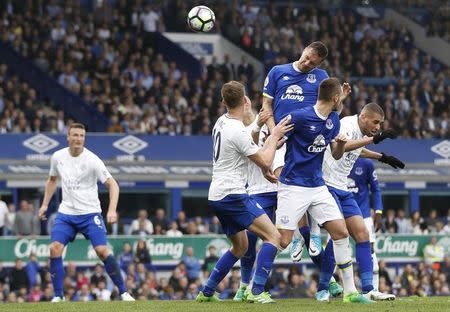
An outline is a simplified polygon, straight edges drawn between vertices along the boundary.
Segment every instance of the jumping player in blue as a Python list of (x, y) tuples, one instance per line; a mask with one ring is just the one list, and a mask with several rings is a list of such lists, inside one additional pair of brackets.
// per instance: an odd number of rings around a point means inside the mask
[(337, 111), (341, 111), (343, 90), (337, 78), (329, 78), (322, 81), (319, 87), (318, 99), (315, 105), (295, 110), (290, 113), (291, 119), (295, 126), (293, 132), (289, 134), (286, 144), (285, 164), (283, 168), (279, 179), (278, 198), (276, 216), (276, 225), (281, 235), (281, 247), (286, 248), (291, 242), (294, 231), (298, 228), (298, 223), (307, 211), (317, 223), (325, 228), (330, 234), (333, 243), (334, 255), (343, 276), (344, 293), (343, 302), (371, 303), (372, 301), (365, 297), (357, 291), (354, 282), (349, 234), (342, 215), (336, 202), (326, 187), (322, 172), (322, 166), (325, 150), (330, 146), (332, 157), (337, 160), (341, 158), (344, 153), (347, 140), (344, 134), (340, 134), (340, 123)]
[[(376, 240), (376, 232), (381, 228), (382, 220), (383, 206), (381, 192), (375, 167), (373, 162), (371, 159), (363, 158), (358, 158), (348, 178), (348, 190), (353, 193), (354, 198), (361, 210), (364, 221), (365, 224), (369, 233), (369, 238), (371, 246), (371, 253), (373, 261), (373, 286), (375, 291), (378, 291), (379, 283), (379, 271), (378, 260), (374, 248), (374, 244)], [(375, 220), (372, 219), (372, 214), (371, 207), (374, 211)], [(374, 226), (374, 220), (375, 222), (375, 229)]]
[(49, 202), (57, 187), (58, 176), (61, 180), (62, 192), (62, 201), (59, 207), (57, 216), (51, 231), (50, 258), (50, 270), (54, 291), (52, 302), (65, 302), (63, 289), (64, 271), (62, 256), (64, 247), (75, 239), (77, 233), (81, 233), (90, 240), (97, 254), (104, 264), (107, 272), (118, 289), (123, 301), (135, 301), (126, 290), (118, 263), (107, 246), (106, 230), (101, 211), (100, 202), (98, 196), (97, 181), (101, 182), (108, 188), (110, 196), (107, 218), (108, 223), (117, 222), (117, 215), (116, 211), (119, 194), (119, 186), (98, 156), (84, 147), (86, 130), (82, 124), (75, 123), (69, 126), (67, 137), (69, 147), (56, 151), (51, 158), (49, 177), (46, 183), (44, 199), (39, 211), (39, 217), (44, 220)]
[(251, 292), (247, 295), (247, 302), (268, 303), (274, 302), (269, 293), (264, 291), (264, 287), (270, 272), (279, 247), (280, 235), (273, 224), (260, 205), (250, 198), (246, 191), (248, 160), (253, 161), (265, 172), (270, 170), (278, 144), (283, 144), (284, 134), (292, 129), (287, 118), (274, 127), (272, 133), (266, 140), (262, 149), (257, 146), (243, 124), (245, 95), (244, 87), (240, 82), (232, 81), (223, 85), (221, 92), (224, 104), (227, 108), (227, 112), (218, 119), (213, 129), (213, 174), (208, 196), (208, 205), (218, 217), (225, 233), (231, 241), (233, 247), (223, 255), (216, 264), (210, 276), (196, 298), (196, 302), (209, 302), (220, 301), (214, 293), (218, 285), (234, 265), (246, 252), (248, 248), (247, 229), (259, 236), (264, 241), (258, 254)]

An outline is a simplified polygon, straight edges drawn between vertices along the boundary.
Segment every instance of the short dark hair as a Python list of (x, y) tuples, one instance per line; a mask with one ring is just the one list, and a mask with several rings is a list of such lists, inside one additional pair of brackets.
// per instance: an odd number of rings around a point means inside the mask
[(73, 128), (86, 130), (84, 125), (80, 123), (72, 123), (69, 125), (68, 132), (69, 133), (71, 132), (69, 131)]
[(245, 97), (245, 92), (244, 85), (239, 82), (235, 81), (231, 81), (224, 84), (221, 90), (221, 94), (226, 106), (230, 108), (234, 108), (237, 107), (243, 103), (244, 95)]
[(318, 96), (318, 100), (325, 101), (331, 101), (334, 95), (342, 93), (341, 92), (341, 86), (340, 81), (336, 78), (327, 78), (320, 83), (319, 88)]
[(382, 108), (376, 103), (371, 102), (371, 103), (366, 104), (362, 109), (361, 113), (365, 112), (378, 114), (382, 117), (384, 118), (385, 116), (385, 114)]
[(315, 41), (308, 45), (307, 48), (311, 48), (312, 49), (317, 53), (320, 58), (324, 59), (326, 58), (328, 54), (328, 50), (326, 46), (323, 42), (319, 41)]

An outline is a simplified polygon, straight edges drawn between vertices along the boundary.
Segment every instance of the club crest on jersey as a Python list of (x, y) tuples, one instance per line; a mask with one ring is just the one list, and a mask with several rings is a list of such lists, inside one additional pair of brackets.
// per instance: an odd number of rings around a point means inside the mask
[(285, 99), (302, 101), (304, 100), (303, 91), (303, 90), (300, 86), (296, 85), (291, 85), (286, 89), (285, 94), (281, 96), (281, 100), (285, 100)]
[(356, 175), (362, 175), (363, 173), (363, 171), (361, 167), (356, 167), (355, 172)]
[(334, 127), (334, 125), (331, 119), (327, 119), (326, 122), (326, 128), (330, 130)]
[(326, 148), (326, 142), (324, 136), (320, 134), (320, 135), (317, 136), (314, 141), (313, 144), (308, 147), (308, 152), (313, 153), (318, 153), (323, 152)]
[(316, 78), (315, 74), (308, 74), (307, 78), (305, 79), (310, 83), (315, 83), (317, 81)]

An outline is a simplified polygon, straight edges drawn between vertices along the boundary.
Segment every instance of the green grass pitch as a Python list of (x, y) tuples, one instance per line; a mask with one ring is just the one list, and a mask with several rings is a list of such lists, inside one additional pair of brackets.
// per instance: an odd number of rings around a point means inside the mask
[(198, 303), (191, 301), (152, 301), (124, 302), (99, 302), (77, 303), (69, 302), (52, 304), (46, 303), (0, 304), (0, 311), (16, 312), (14, 311), (27, 312), (51, 312), (55, 311), (70, 312), (80, 312), (84, 311), (93, 312), (113, 312), (117, 311), (138, 312), (169, 312), (173, 311), (192, 312), (250, 312), (254, 311), (261, 312), (274, 312), (278, 311), (283, 312), (304, 312), (308, 311), (317, 312), (327, 311), (334, 312), (370, 311), (383, 312), (431, 312), (435, 311), (444, 312), (450, 311), (450, 297), (435, 297), (423, 298), (411, 297), (409, 298), (400, 298), (395, 301), (389, 302), (379, 302), (375, 304), (368, 305), (356, 304), (344, 304), (338, 300), (334, 300), (330, 303), (319, 303), (311, 299), (290, 299), (278, 300), (276, 304), (269, 304), (263, 305), (259, 304), (237, 303), (230, 301), (226, 301), (219, 303)]

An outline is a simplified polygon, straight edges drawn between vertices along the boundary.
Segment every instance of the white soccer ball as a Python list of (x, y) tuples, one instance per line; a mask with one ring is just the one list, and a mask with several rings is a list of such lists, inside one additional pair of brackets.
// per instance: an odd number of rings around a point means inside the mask
[(215, 14), (211, 9), (206, 6), (196, 6), (190, 10), (188, 14), (187, 21), (188, 25), (193, 31), (200, 32), (206, 32), (210, 31), (213, 27), (215, 22)]

